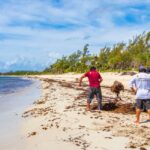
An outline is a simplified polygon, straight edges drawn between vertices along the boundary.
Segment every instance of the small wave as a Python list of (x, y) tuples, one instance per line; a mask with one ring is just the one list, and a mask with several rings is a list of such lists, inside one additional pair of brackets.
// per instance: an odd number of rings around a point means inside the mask
[(26, 78), (16, 77), (0, 77), (0, 84), (1, 82), (0, 87), (0, 94), (8, 94), (13, 93), (32, 84), (34, 82), (31, 80), (26, 79), (28, 78), (24, 79)]

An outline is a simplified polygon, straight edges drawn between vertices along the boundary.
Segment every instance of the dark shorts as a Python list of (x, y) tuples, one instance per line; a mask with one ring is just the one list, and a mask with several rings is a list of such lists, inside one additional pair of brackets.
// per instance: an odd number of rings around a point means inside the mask
[[(139, 99), (136, 99), (136, 107), (140, 109), (143, 109), (145, 106), (146, 110), (150, 110), (150, 99), (143, 100)], [(144, 107), (143, 108), (143, 106), (144, 106)]]
[(91, 102), (94, 97), (94, 95), (95, 95), (98, 102), (101, 103), (102, 99), (102, 97), (101, 88), (99, 87), (100, 88), (90, 87), (89, 90), (87, 100), (88, 103), (92, 103)]

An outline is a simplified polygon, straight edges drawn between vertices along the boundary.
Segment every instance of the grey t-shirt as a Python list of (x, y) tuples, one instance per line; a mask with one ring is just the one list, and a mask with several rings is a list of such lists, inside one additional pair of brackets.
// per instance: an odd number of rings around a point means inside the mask
[(137, 88), (136, 99), (150, 99), (150, 74), (144, 73), (139, 73), (135, 75), (134, 75), (130, 82), (130, 87), (134, 87)]

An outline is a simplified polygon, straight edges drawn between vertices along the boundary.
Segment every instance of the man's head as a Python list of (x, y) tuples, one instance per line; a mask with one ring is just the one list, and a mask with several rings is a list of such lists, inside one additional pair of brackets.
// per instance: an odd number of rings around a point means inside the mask
[(147, 68), (147, 73), (150, 74), (150, 67)]
[(90, 69), (91, 70), (89, 71), (96, 70), (96, 67), (92, 66)]
[(146, 72), (147, 71), (145, 67), (144, 66), (140, 66), (139, 68), (139, 72)]

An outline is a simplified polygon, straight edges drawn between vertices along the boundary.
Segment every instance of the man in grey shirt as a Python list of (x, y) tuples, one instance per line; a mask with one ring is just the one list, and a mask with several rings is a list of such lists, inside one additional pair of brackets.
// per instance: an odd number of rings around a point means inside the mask
[(148, 74), (146, 73), (146, 69), (142, 66), (140, 67), (139, 68), (139, 73), (133, 76), (133, 77), (130, 82), (130, 87), (132, 91), (136, 94), (136, 119), (135, 123), (138, 124), (140, 123), (140, 118), (141, 110), (145, 104), (146, 109), (148, 112), (149, 117), (148, 119), (150, 122), (150, 74)]

